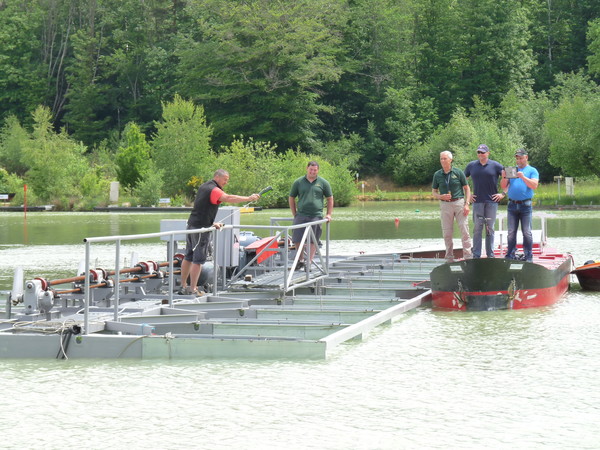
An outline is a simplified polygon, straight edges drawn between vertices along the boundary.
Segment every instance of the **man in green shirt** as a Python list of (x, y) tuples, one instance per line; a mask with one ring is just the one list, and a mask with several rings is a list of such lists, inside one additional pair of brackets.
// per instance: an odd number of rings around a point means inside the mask
[(470, 189), (463, 171), (457, 168), (452, 168), (452, 163), (453, 157), (451, 152), (447, 151), (440, 152), (440, 161), (442, 169), (436, 171), (433, 177), (432, 188), (432, 195), (440, 201), (442, 231), (446, 249), (445, 258), (447, 262), (454, 262), (453, 237), (454, 221), (456, 220), (458, 226), (461, 233), (464, 259), (472, 259), (472, 254), (471, 250), (472, 244), (469, 233), (468, 218), (470, 209), (469, 205), (471, 200)]
[[(328, 181), (323, 178), (318, 176), (319, 168), (319, 164), (314, 161), (310, 161), (307, 166), (307, 174), (295, 180), (291, 188), (289, 196), (289, 203), (292, 214), (294, 217), (293, 225), (302, 224), (323, 219), (323, 208), (324, 198), (326, 201), (327, 208), (325, 219), (330, 222), (333, 209), (334, 201), (331, 187)], [(299, 248), (302, 237), (305, 230), (303, 228), (293, 229), (292, 241), (298, 251), (304, 250)], [(320, 224), (312, 227), (318, 241), (322, 232)], [(316, 251), (316, 246), (311, 244), (310, 248), (309, 265), (312, 260)], [(302, 251), (299, 258), (298, 269), (304, 268), (304, 251)]]

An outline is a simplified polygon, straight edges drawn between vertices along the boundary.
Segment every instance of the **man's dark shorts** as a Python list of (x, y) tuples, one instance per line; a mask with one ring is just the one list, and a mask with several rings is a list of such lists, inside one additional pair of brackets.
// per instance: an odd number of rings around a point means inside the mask
[[(294, 225), (303, 224), (310, 222), (321, 220), (324, 218), (320, 217), (311, 217), (296, 215), (294, 218), (293, 223)], [(299, 228), (293, 230), (292, 242), (295, 244), (300, 243), (301, 240), (306, 228)], [(318, 241), (322, 233), (322, 228), (320, 224), (318, 225), (313, 225), (312, 228)]]
[[(204, 264), (207, 259), (209, 245), (210, 243), (211, 233), (204, 233), (200, 234), (186, 234), (186, 253), (184, 259), (192, 262), (195, 264)], [(187, 229), (190, 229), (189, 225)]]

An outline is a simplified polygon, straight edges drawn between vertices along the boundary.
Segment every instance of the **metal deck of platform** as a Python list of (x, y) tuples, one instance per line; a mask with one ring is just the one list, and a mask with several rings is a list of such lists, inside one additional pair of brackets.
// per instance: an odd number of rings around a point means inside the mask
[(339, 345), (349, 340), (359, 339), (379, 325), (391, 322), (406, 312), (418, 307), (431, 298), (428, 286), (429, 273), (436, 262), (407, 258), (399, 258), (398, 254), (333, 258), (327, 276), (299, 271), (290, 275), (295, 281), (305, 282), (289, 292), (284, 292), (281, 272), (269, 272), (233, 284), (228, 290), (197, 298), (191, 296), (179, 298), (171, 305), (167, 305), (163, 296), (149, 296), (143, 301), (125, 303), (118, 320), (111, 319), (112, 308), (92, 310), (87, 334), (73, 334), (73, 326), (84, 326), (81, 311), (57, 321), (41, 321), (17, 324), (14, 319), (0, 321), (0, 358), (32, 357), (88, 358), (325, 358)]
[[(7, 318), (0, 321), (0, 358), (326, 358), (340, 343), (360, 338), (379, 325), (387, 323), (430, 300), (429, 277), (430, 271), (444, 260), (428, 258), (421, 259), (408, 252), (337, 257), (329, 254), (329, 229), (326, 220), (316, 221), (326, 227), (322, 243), (315, 237), (311, 224), (282, 226), (276, 222), (288, 219), (273, 218), (270, 226), (243, 226), (269, 233), (269, 237), (260, 239), (246, 246), (245, 263), (237, 260), (234, 234), (241, 226), (235, 223), (222, 227), (217, 236), (216, 228), (186, 230), (185, 221), (164, 221), (165, 232), (137, 235), (85, 238), (85, 262), (74, 278), (48, 281), (38, 277), (23, 284), (16, 275), (12, 294), (7, 301)], [(185, 235), (191, 233), (211, 233), (215, 266), (208, 293), (201, 296), (176, 294), (180, 285), (179, 272), (175, 266), (176, 242), (185, 241)], [(167, 262), (146, 261), (123, 269), (120, 265), (121, 242), (158, 237), (167, 243)], [(113, 242), (115, 250), (115, 266), (106, 270), (91, 267), (91, 244)], [(314, 246), (317, 252), (309, 269), (298, 270), (300, 256), (289, 247), (291, 232), (300, 227), (305, 229), (299, 246)]]

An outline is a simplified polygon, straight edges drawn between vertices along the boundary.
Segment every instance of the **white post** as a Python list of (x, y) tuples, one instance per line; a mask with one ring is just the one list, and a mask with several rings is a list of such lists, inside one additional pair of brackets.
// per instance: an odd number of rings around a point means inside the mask
[(118, 203), (119, 199), (119, 183), (118, 181), (114, 181), (110, 183), (110, 188), (109, 201), (112, 203)]
[(572, 177), (565, 177), (566, 195), (571, 197), (574, 196), (574, 178)]

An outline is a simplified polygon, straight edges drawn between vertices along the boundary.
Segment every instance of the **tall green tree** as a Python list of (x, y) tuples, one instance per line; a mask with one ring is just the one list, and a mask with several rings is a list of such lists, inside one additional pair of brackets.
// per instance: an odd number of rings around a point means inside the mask
[(59, 203), (62, 208), (70, 208), (81, 197), (80, 181), (90, 169), (88, 162), (84, 155), (87, 149), (84, 145), (71, 139), (65, 131), (56, 134), (52, 128), (52, 117), (49, 107), (39, 107), (34, 113), (34, 125), (31, 139), (27, 141), (23, 149), (23, 163), (29, 167), (25, 178), (28, 184), (40, 199), (47, 202), (53, 201)]
[(213, 127), (216, 144), (228, 143), (234, 135), (242, 135), (275, 142), (284, 147), (308, 143), (320, 125), (319, 113), (328, 109), (321, 101), (322, 87), (325, 83), (338, 80), (341, 72), (336, 60), (340, 51), (341, 33), (340, 29), (344, 2), (340, 0), (282, 0), (275, 2), (267, 0), (253, 0), (242, 2), (223, 2), (219, 0), (190, 1), (190, 7), (197, 19), (197, 35), (182, 44), (180, 73), (182, 94), (204, 104)]
[(554, 85), (556, 76), (561, 73), (576, 72), (585, 67), (588, 54), (586, 37), (588, 30), (588, 23), (600, 16), (600, 3), (594, 0), (547, 0), (542, 2), (535, 0), (527, 0), (523, 3), (527, 8), (532, 19), (530, 47), (537, 62), (534, 72), (536, 91), (547, 90)]
[(189, 32), (190, 20), (185, 8), (187, 2), (182, 0), (153, 0), (142, 2), (135, 0), (102, 0), (100, 27), (111, 31), (105, 39), (107, 45), (102, 57), (106, 68), (104, 75), (106, 82), (111, 86), (115, 112), (118, 116), (119, 124), (134, 121), (145, 129), (151, 127), (153, 122), (161, 115), (161, 102), (173, 98), (178, 59), (175, 50), (180, 34)]
[(463, 41), (461, 27), (460, 8), (457, 9), (455, 0), (415, 0), (415, 6), (413, 12), (413, 22), (414, 32), (413, 43), (415, 55), (415, 77), (417, 87), (423, 96), (433, 99), (434, 105), (437, 109), (439, 117), (445, 122), (449, 120), (458, 105), (463, 104), (462, 99), (456, 95), (461, 76), (462, 62), (459, 43)]
[(69, 87), (69, 82), (67, 78), (67, 69), (73, 59), (73, 49), (71, 41), (71, 37), (80, 30), (89, 28), (90, 23), (93, 31), (97, 1), (81, 0), (57, 0), (51, 1), (37, 0), (29, 3), (37, 6), (41, 11), (43, 18), (40, 35), (41, 44), (40, 51), (41, 65), (45, 74), (44, 78), (47, 88), (47, 100), (41, 103), (49, 107), (57, 129), (64, 124), (63, 120)]
[(118, 149), (116, 155), (117, 172), (119, 181), (125, 188), (134, 188), (151, 167), (150, 152), (150, 146), (146, 140), (145, 136), (141, 131), (138, 125), (134, 123), (127, 124), (123, 133), (123, 143)]
[[(361, 152), (361, 162), (367, 172), (374, 171), (380, 172), (387, 156), (386, 149), (391, 149), (395, 139), (399, 136), (387, 133), (386, 121), (388, 117), (384, 112), (388, 89), (400, 89), (409, 88), (417, 83), (414, 73), (414, 60), (415, 52), (413, 47), (412, 0), (359, 0), (348, 3), (347, 24), (344, 28), (343, 43), (344, 53), (338, 57), (343, 71), (340, 80), (325, 85), (325, 100), (333, 110), (334, 114), (321, 114), (324, 124), (319, 135), (320, 140), (334, 144), (340, 140), (345, 147), (349, 142), (344, 137), (355, 134), (364, 137), (364, 143), (359, 147)], [(320, 144), (313, 149), (319, 151)]]
[(173, 101), (163, 104), (162, 120), (155, 123), (156, 131), (151, 142), (153, 159), (158, 169), (164, 171), (164, 192), (171, 197), (184, 193), (193, 194), (193, 177), (210, 179), (215, 168), (210, 168), (209, 162), (212, 157), (212, 152), (210, 146), (212, 131), (212, 127), (208, 125), (204, 113), (204, 108), (195, 104), (176, 95)]
[(588, 43), (589, 56), (587, 57), (588, 67), (590, 73), (596, 76), (600, 76), (600, 18), (590, 22), (588, 31), (587, 35)]
[(529, 19), (525, 8), (511, 0), (463, 0), (457, 4), (459, 8), (459, 33), (456, 37), (456, 45), (459, 53), (460, 77), (457, 88), (464, 106), (471, 106), (473, 97), (478, 96), (494, 106), (499, 105), (503, 96), (512, 89), (520, 91), (529, 89), (533, 82), (531, 73), (534, 63), (532, 52), (528, 47), (529, 31)]
[(67, 103), (65, 109), (64, 119), (75, 138), (90, 144), (100, 141), (107, 136), (107, 130), (115, 125), (111, 112), (114, 99), (110, 96), (110, 86), (102, 82), (102, 75), (105, 67), (100, 57), (102, 39), (98, 36), (90, 35), (84, 30), (80, 30), (71, 37), (74, 56), (69, 66), (66, 70), (66, 78), (69, 84), (69, 89), (65, 95)]
[(184, 18), (182, 1), (154, 0), (140, 4), (134, 0), (101, 0), (93, 9), (91, 5), (84, 25), (71, 35), (70, 42), (73, 54), (65, 70), (69, 88), (66, 94), (65, 120), (76, 137), (88, 143), (97, 142), (107, 137), (111, 129), (121, 129), (124, 123), (135, 122), (145, 131), (160, 114), (161, 101), (172, 96), (176, 61), (173, 56), (178, 26), (177, 20)]
[(573, 176), (600, 175), (600, 136), (598, 132), (600, 128), (600, 96), (593, 99), (578, 96), (571, 98), (565, 98), (556, 109), (548, 113), (546, 127), (551, 140), (550, 155), (550, 162), (557, 167), (561, 167), (564, 175)]
[(39, 104), (44, 102), (46, 93), (45, 73), (40, 63), (39, 56), (41, 43), (39, 37), (41, 27), (42, 13), (34, 2), (17, 1), (4, 2), (0, 7), (0, 120), (4, 119), (11, 115), (16, 117), (20, 123), (30, 122), (32, 113)]

